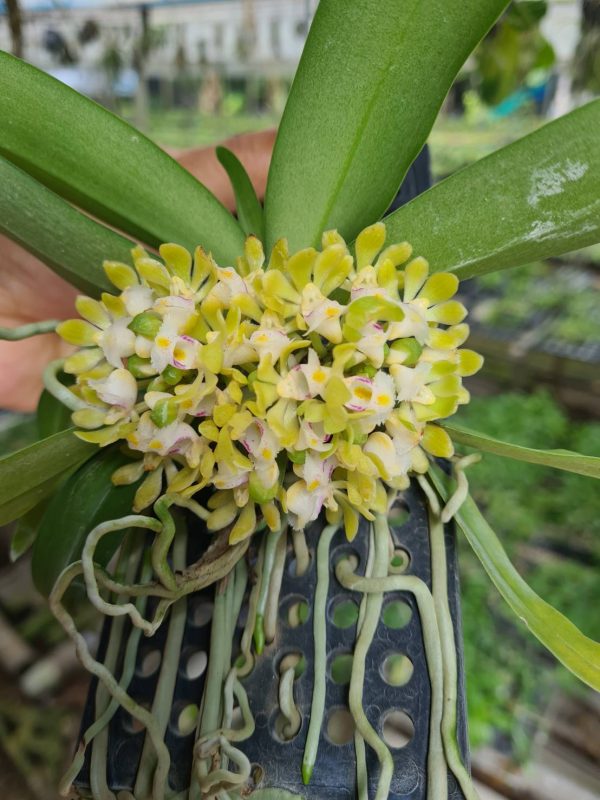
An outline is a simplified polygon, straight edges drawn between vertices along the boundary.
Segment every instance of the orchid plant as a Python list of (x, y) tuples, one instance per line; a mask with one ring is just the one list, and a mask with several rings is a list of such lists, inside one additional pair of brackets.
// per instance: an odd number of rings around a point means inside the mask
[[(126, 669), (118, 680), (108, 654), (103, 664), (92, 657), (63, 598), (71, 582), (82, 575), (89, 600), (108, 617), (129, 617), (137, 633), (152, 634), (185, 596), (214, 585), (215, 611), (209, 673), (198, 723), (189, 797), (241, 798), (249, 793), (249, 763), (237, 746), (255, 725), (242, 681), (273, 636), (273, 615), (289, 536), (299, 574), (308, 566), (305, 526), (326, 517), (317, 552), (319, 576), (329, 573), (331, 537), (340, 526), (352, 540), (365, 519), (371, 531), (368, 572), (359, 574), (351, 557), (330, 565), (342, 585), (363, 595), (348, 701), (356, 725), (357, 783), (366, 799), (365, 744), (379, 759), (376, 800), (388, 797), (394, 762), (362, 708), (365, 660), (386, 592), (407, 591), (415, 596), (421, 618), (432, 693), (426, 797), (447, 798), (449, 767), (467, 799), (477, 797), (456, 740), (457, 669), (454, 636), (448, 605), (443, 523), (454, 517), (496, 587), (531, 632), (583, 682), (600, 689), (600, 648), (524, 584), (471, 498), (464, 470), (474, 456), (458, 457), (455, 444), (600, 478), (600, 459), (567, 451), (535, 450), (499, 441), (450, 420), (470, 398), (462, 379), (478, 371), (483, 359), (463, 345), (467, 339), (466, 309), (454, 297), (460, 280), (559, 254), (600, 241), (599, 101), (591, 103), (461, 171), (380, 221), (411, 163), (422, 147), (451, 83), (467, 57), (506, 7), (506, 0), (468, 0), (455, 9), (440, 0), (409, 4), (390, 0), (320, 0), (278, 133), (263, 209), (240, 162), (227, 149), (218, 151), (236, 192), (237, 219), (170, 157), (128, 124), (34, 68), (2, 52), (0, 56), (0, 229), (82, 290), (75, 320), (41, 322), (2, 333), (13, 340), (55, 329), (78, 350), (47, 367), (42, 405), (48, 437), (0, 460), (0, 521), (36, 520), (17, 529), (16, 555), (33, 546), (33, 574), (88, 670), (99, 678), (105, 694), (62, 787), (68, 792), (90, 742), (102, 733), (119, 703), (145, 726), (154, 753), (135, 793), (137, 800), (168, 797), (169, 756), (163, 722), (129, 696)], [(403, 569), (390, 547), (387, 513), (412, 480), (418, 482), (429, 505), (432, 587)], [(325, 610), (315, 608), (314, 697), (302, 768), (305, 784), (312, 778), (324, 710)], [(282, 737), (294, 738), (300, 726), (292, 688), (298, 663), (288, 663), (281, 676)], [(200, 518), (215, 538), (205, 555), (193, 564), (186, 561), (187, 519)], [(231, 661), (231, 641), (251, 570), (254, 580), (238, 660)], [(243, 729), (230, 725), (234, 699), (243, 711)], [(105, 770), (96, 760), (94, 786), (106, 786)], [(452, 478), (435, 463), (439, 456), (453, 461)], [(250, 541), (259, 548), (258, 562), (248, 564)], [(63, 405), (72, 413), (73, 428), (64, 426)]]

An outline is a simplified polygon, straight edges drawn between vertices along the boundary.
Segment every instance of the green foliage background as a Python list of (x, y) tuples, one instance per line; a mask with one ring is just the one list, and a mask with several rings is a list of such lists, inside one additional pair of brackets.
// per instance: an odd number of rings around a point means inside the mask
[[(501, 538), (510, 555), (534, 590), (568, 617), (589, 637), (600, 639), (600, 616), (592, 611), (600, 606), (600, 585), (596, 577), (600, 558), (600, 495), (588, 478), (485, 454), (481, 462), (468, 470), (471, 490), (490, 523)], [(466, 543), (460, 541), (460, 564), (470, 736), (473, 748), (501, 736), (519, 761), (526, 761), (532, 737), (530, 732), (542, 710), (535, 702), (548, 694), (544, 688), (554, 681), (578, 691), (578, 682), (552, 660), (517, 621), (492, 586)], [(547, 392), (538, 391), (530, 395), (512, 393), (489, 397), (475, 397), (461, 415), (461, 421), (492, 435), (527, 446), (543, 448), (567, 448), (591, 455), (600, 452), (600, 422), (572, 422)], [(539, 559), (534, 562), (528, 557), (527, 546), (534, 546)]]

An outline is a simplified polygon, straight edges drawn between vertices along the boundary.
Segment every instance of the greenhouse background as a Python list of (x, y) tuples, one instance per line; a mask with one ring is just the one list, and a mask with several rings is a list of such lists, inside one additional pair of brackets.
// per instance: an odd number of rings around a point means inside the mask
[[(12, 51), (127, 119), (171, 152), (211, 145), (237, 134), (277, 127), (316, 4), (315, 0), (153, 0), (144, 3), (85, 0), (0, 0), (0, 49)], [(470, 387), (475, 398), (462, 417), (487, 433), (531, 447), (568, 448), (592, 455), (600, 452), (600, 247), (470, 281), (462, 288), (471, 310), (472, 346), (486, 356), (486, 366)], [(600, 795), (600, 699), (577, 685), (511, 618), (465, 546), (460, 552), (469, 724), (474, 773), (487, 800), (592, 800)], [(600, 0), (517, 1), (481, 44), (455, 82), (428, 142), (433, 181), (437, 181), (600, 93)], [(0, 796), (8, 800), (50, 800), (78, 726), (88, 681), (57, 624), (31, 584), (26, 560), (10, 565), (10, 529), (0, 537)], [(600, 639), (600, 495), (585, 477), (524, 464), (519, 466), (490, 454), (470, 470), (470, 485), (520, 570), (543, 597), (551, 591), (554, 604), (589, 636)], [(3, 413), (0, 417), (0, 450), (7, 453), (33, 440), (35, 421), (28, 413)], [(97, 637), (97, 619), (86, 621), (90, 643)]]

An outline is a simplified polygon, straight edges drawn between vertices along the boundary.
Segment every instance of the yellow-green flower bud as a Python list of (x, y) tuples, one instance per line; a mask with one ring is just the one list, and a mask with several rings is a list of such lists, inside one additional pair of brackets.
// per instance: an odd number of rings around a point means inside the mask
[(132, 355), (127, 360), (127, 368), (134, 378), (141, 379), (153, 376), (156, 371), (151, 364), (150, 359), (142, 358), (136, 355)]
[(287, 453), (289, 460), (296, 464), (304, 464), (306, 460), (306, 450), (288, 450)]
[(185, 374), (185, 371), (171, 365), (169, 365), (162, 371), (161, 376), (167, 385), (173, 386), (177, 385), (182, 379)]
[(279, 484), (276, 480), (272, 487), (265, 487), (258, 476), (257, 472), (251, 472), (249, 478), (249, 483), (248, 485), (250, 498), (254, 501), (260, 504), (266, 503), (275, 498), (279, 488)]
[(153, 312), (146, 311), (136, 315), (128, 326), (128, 328), (136, 334), (149, 338), (154, 338), (157, 334), (162, 324), (162, 320), (160, 316)]
[(418, 361), (423, 349), (421, 345), (414, 338), (398, 339), (392, 343), (386, 356), (389, 361), (399, 363), (409, 367), (414, 366)]
[(177, 419), (177, 405), (174, 399), (164, 399), (158, 401), (155, 406), (150, 415), (153, 422), (159, 427), (165, 427), (173, 422)]
[(158, 376), (148, 385), (147, 390), (149, 392), (163, 392), (168, 390), (169, 386), (161, 376)]

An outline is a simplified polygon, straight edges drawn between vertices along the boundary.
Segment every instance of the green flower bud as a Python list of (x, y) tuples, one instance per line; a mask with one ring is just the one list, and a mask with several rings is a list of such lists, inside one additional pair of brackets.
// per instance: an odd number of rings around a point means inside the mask
[(131, 355), (127, 361), (127, 368), (132, 375), (137, 379), (141, 379), (149, 377), (156, 374), (156, 370), (152, 366), (150, 360), (142, 358), (136, 355)]
[(278, 480), (270, 487), (264, 487), (257, 474), (255, 471), (250, 473), (249, 482), (249, 494), (251, 499), (255, 502), (261, 504), (266, 503), (274, 499), (277, 493), (279, 486)]
[(378, 371), (376, 367), (371, 364), (361, 364), (357, 373), (358, 374), (363, 375), (369, 378), (374, 378)]
[(162, 324), (162, 318), (157, 313), (146, 311), (136, 315), (128, 326), (128, 328), (136, 334), (152, 339), (156, 336)]
[(177, 419), (177, 405), (174, 399), (167, 399), (165, 398), (157, 402), (150, 415), (153, 422), (159, 427), (165, 427), (173, 422)]
[[(422, 346), (413, 338), (408, 338), (395, 341), (391, 344), (389, 354), (392, 358), (390, 359), (406, 366), (414, 366), (417, 362), (422, 352)], [(402, 354), (406, 355), (405, 359), (400, 362), (397, 356), (401, 356)]]
[(186, 373), (186, 371), (182, 370), (169, 364), (161, 374), (161, 376), (166, 383), (171, 386), (174, 386), (178, 384)]
[(157, 376), (148, 386), (146, 392), (155, 391), (164, 392), (170, 389), (168, 385), (161, 376)]
[(287, 450), (287, 456), (289, 460), (296, 464), (304, 464), (306, 459), (306, 451), (302, 450), (303, 451), (299, 451)]

